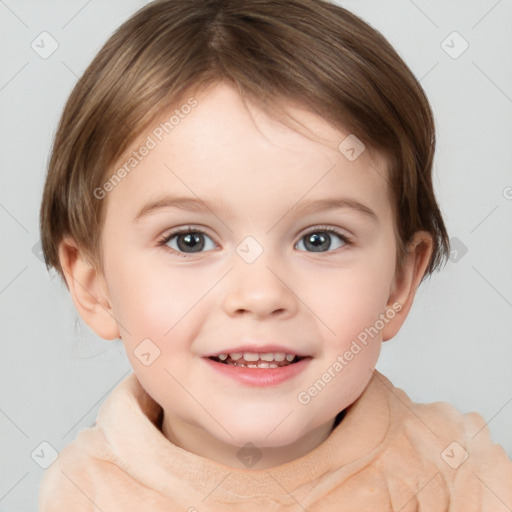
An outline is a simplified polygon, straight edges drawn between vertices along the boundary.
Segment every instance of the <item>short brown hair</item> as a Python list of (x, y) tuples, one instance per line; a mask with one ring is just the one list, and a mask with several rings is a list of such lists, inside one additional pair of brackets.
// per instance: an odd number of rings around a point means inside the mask
[(96, 198), (92, 192), (102, 185), (115, 162), (154, 120), (186, 94), (222, 80), (237, 87), (241, 95), (257, 103), (274, 116), (289, 115), (281, 107), (283, 101), (293, 101), (354, 134), (367, 146), (382, 152), (387, 158), (389, 170), (388, 187), (394, 215), (397, 247), (397, 269), (401, 268), (407, 244), (416, 231), (425, 230), (433, 235), (434, 249), (425, 276), (431, 274), (449, 254), (448, 236), (435, 198), (432, 181), (432, 167), (435, 148), (435, 132), (433, 116), (424, 91), (408, 67), (382, 35), (358, 17), (341, 7), (322, 0), (158, 0), (145, 6), (123, 24), (107, 41), (77, 83), (66, 104), (53, 145), (41, 208), (40, 223), (42, 247), (47, 267), (55, 267), (64, 278), (58, 255), (58, 245), (65, 236), (71, 236), (95, 265), (102, 269), (100, 235), (105, 212), (105, 202)]

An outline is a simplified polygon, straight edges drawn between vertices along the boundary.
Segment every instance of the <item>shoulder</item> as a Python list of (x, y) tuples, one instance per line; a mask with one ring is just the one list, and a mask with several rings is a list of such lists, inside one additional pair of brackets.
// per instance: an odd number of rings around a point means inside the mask
[[(401, 418), (400, 430), (420, 448), (426, 444), (431, 448), (435, 447), (441, 450), (439, 454), (441, 460), (449, 459), (452, 455), (464, 458), (463, 449), (467, 452), (467, 459), (470, 455), (475, 460), (495, 452), (505, 453), (501, 447), (493, 443), (488, 426), (484, 418), (478, 412), (462, 413), (452, 405), (446, 402), (418, 403), (412, 401), (405, 392), (398, 388), (393, 387), (395, 398), (392, 406), (397, 416)], [(506, 462), (510, 463), (508, 457)]]
[(467, 506), (467, 510), (488, 510), (499, 511), (512, 510), (512, 462), (500, 445), (493, 443), (487, 423), (479, 413), (473, 412), (464, 414), (446, 402), (414, 403), (403, 390), (395, 387), (386, 379), (390, 412), (393, 419), (389, 446), (404, 469), (411, 468), (411, 461), (438, 482), (439, 489), (443, 489), (450, 497), (452, 504)]
[(94, 427), (88, 427), (81, 431), (74, 440), (62, 449), (54, 463), (46, 470), (39, 486), (38, 507), (38, 512), (67, 512), (71, 510), (78, 512), (92, 512), (97, 510), (94, 501), (94, 492), (93, 477), (99, 466), (105, 462), (97, 458), (94, 453), (102, 443), (102, 434)]
[(155, 429), (152, 422), (159, 413), (159, 409), (144, 392), (133, 373), (121, 381), (112, 391), (100, 408), (94, 425), (81, 430), (73, 441), (64, 447), (53, 464), (46, 470), (39, 487), (39, 512), (96, 512), (108, 501), (113, 486), (129, 482), (131, 478), (126, 469), (129, 464), (127, 457), (131, 456), (137, 462), (139, 454), (137, 443), (143, 441), (148, 432), (154, 436)]

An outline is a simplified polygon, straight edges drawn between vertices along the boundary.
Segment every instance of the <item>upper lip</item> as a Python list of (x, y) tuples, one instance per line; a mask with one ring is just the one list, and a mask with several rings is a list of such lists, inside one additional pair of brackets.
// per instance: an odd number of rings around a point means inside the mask
[(270, 353), (278, 353), (293, 354), (302, 357), (309, 357), (309, 354), (307, 354), (294, 348), (289, 348), (282, 345), (269, 344), (263, 345), (245, 344), (247, 345), (240, 345), (232, 348), (228, 348), (211, 352), (203, 357), (216, 357), (220, 354), (241, 353), (257, 353), (261, 354)]

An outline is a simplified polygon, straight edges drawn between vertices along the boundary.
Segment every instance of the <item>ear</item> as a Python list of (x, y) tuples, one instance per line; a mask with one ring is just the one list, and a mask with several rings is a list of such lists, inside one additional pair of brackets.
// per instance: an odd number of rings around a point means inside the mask
[(100, 337), (107, 340), (115, 339), (120, 337), (119, 327), (114, 317), (107, 286), (103, 274), (96, 269), (92, 264), (88, 262), (73, 239), (66, 237), (59, 245), (59, 258), (73, 302), (81, 317), (88, 326)]
[(423, 231), (417, 231), (408, 245), (403, 267), (400, 272), (396, 273), (391, 287), (390, 294), (387, 305), (387, 309), (393, 309), (396, 313), (392, 320), (387, 323), (382, 331), (382, 340), (386, 341), (392, 338), (397, 334), (407, 317), (413, 302), (416, 291), (429, 264), (433, 249), (433, 238), (430, 233)]

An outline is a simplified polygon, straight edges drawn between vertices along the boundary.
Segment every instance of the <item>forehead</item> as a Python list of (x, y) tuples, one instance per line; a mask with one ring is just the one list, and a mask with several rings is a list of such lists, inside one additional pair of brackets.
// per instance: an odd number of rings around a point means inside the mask
[[(386, 176), (386, 162), (383, 156), (367, 148), (355, 159), (347, 158), (347, 142), (353, 146), (354, 136), (331, 125), (315, 114), (290, 104), (285, 106), (304, 127), (291, 128), (249, 103), (245, 106), (236, 90), (221, 82), (205, 92), (194, 95), (195, 106), (181, 111), (169, 110), (134, 143), (126, 154), (116, 164), (114, 170), (124, 167), (130, 170), (108, 195), (108, 210), (134, 218), (144, 205), (166, 192), (200, 198), (211, 198), (215, 201), (225, 203), (233, 212), (250, 209), (254, 214), (272, 204), (277, 206), (339, 194), (372, 204), (383, 215), (388, 208)], [(143, 146), (151, 148), (141, 157)], [(125, 164), (131, 159), (135, 165), (131, 168)]]

